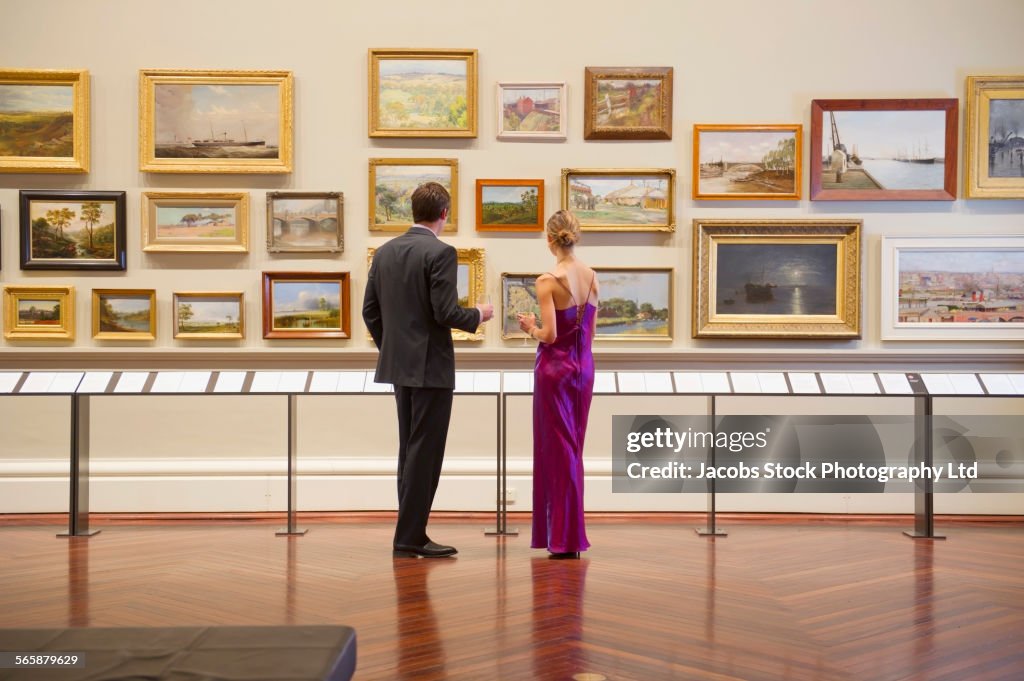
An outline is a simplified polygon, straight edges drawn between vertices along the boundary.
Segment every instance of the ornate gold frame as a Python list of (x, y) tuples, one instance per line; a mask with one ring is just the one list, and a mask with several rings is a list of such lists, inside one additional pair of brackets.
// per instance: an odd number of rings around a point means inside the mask
[(595, 329), (594, 340), (602, 342), (669, 342), (673, 340), (674, 323), (676, 314), (675, 305), (675, 273), (673, 267), (594, 267), (599, 283), (601, 273), (623, 272), (640, 273), (668, 273), (668, 305), (669, 315), (667, 332), (665, 336), (646, 335), (616, 335), (600, 334), (600, 325)]
[[(457, 248), (457, 264), (469, 264), (469, 305), (473, 306), (480, 303), (486, 295), (485, 282), (485, 249), (479, 248)], [(484, 339), (484, 328), (482, 324), (472, 334), (458, 329), (452, 329), (452, 339), (459, 341), (479, 341)], [(369, 270), (376, 248), (367, 248), (367, 272)], [(369, 331), (365, 334), (370, 337)]]
[[(230, 253), (249, 252), (249, 194), (245, 192), (143, 192), (141, 202), (142, 250), (146, 252), (179, 252)], [(205, 239), (214, 243), (204, 243), (204, 239), (196, 238), (192, 243), (160, 241), (156, 233), (156, 210), (160, 205), (173, 206), (185, 206), (199, 203), (204, 206), (221, 205), (234, 208), (236, 215), (236, 238), (232, 240), (223, 239), (219, 240)]]
[[(148, 69), (139, 71), (139, 145), (140, 171), (159, 173), (291, 173), (293, 168), (293, 77), (291, 71), (193, 70), (165, 69)], [(156, 84), (229, 85), (245, 85), (270, 84), (279, 86), (279, 143), (277, 159), (159, 158), (155, 157), (155, 88)]]
[[(155, 289), (120, 289), (98, 288), (92, 290), (92, 338), (99, 340), (114, 340), (123, 341), (146, 340), (155, 340), (157, 327), (156, 294)], [(128, 331), (120, 332), (100, 330), (100, 300), (103, 295), (118, 297), (125, 297), (148, 298), (150, 306), (149, 311), (149, 331)]]
[[(802, 132), (803, 128), (802, 124), (765, 124), (745, 125), (723, 124), (694, 124), (693, 129), (692, 196), (696, 200), (799, 200), (802, 195)], [(702, 133), (717, 133), (769, 132), (792, 132), (795, 138), (794, 163), (794, 192), (782, 192), (776, 193), (760, 191), (754, 191), (739, 193), (702, 193), (700, 187), (700, 138)]]
[(0, 84), (11, 85), (71, 85), (73, 90), (72, 114), (73, 118), (73, 152), (71, 157), (46, 157), (0, 156), (0, 173), (85, 173), (89, 171), (90, 133), (90, 120), (89, 71), (83, 70), (0, 69)]
[[(673, 67), (585, 67), (584, 121), (584, 139), (638, 139), (671, 140), (672, 134)], [(661, 125), (621, 127), (611, 126), (601, 126), (597, 124), (597, 111), (600, 103), (596, 101), (598, 94), (597, 82), (601, 80), (628, 80), (630, 79), (656, 79), (662, 81), (661, 116)]]
[[(5, 286), (3, 291), (4, 303), (4, 338), (11, 340), (73, 340), (75, 336), (75, 298), (73, 286)], [(59, 324), (53, 327), (38, 328), (18, 324), (17, 302), (23, 298), (29, 298), (43, 300), (55, 300), (61, 303)]]
[(379, 232), (404, 232), (413, 224), (389, 225), (376, 223), (376, 185), (377, 167), (391, 165), (400, 166), (404, 165), (449, 166), (451, 175), (450, 188), (451, 204), (448, 221), (444, 228), (442, 233), (456, 233), (458, 228), (458, 159), (448, 158), (370, 158), (368, 168), (368, 190), (369, 230)]
[[(173, 292), (172, 321), (173, 338), (185, 340), (236, 340), (245, 338), (245, 315), (244, 292), (238, 291), (226, 291), (200, 292), (191, 291), (187, 292)], [(177, 318), (178, 303), (183, 299), (197, 299), (200, 298), (237, 298), (239, 311), (239, 333), (189, 332), (180, 331)]]
[(594, 169), (572, 168), (563, 168), (561, 183), (561, 209), (566, 210), (572, 210), (568, 204), (570, 183), (572, 178), (579, 175), (596, 176), (661, 175), (668, 177), (667, 220), (666, 224), (654, 225), (586, 224), (581, 220), (581, 231), (653, 232), (674, 232), (676, 225), (675, 211), (676, 193), (676, 171), (672, 168), (628, 168), (616, 169), (604, 168)]
[[(694, 338), (777, 338), (856, 339), (861, 337), (860, 282), (860, 236), (862, 221), (849, 219), (775, 220), (714, 220), (694, 219), (693, 224), (693, 279), (692, 334)], [(836, 315), (769, 315), (723, 314), (714, 309), (713, 302), (716, 298), (717, 250), (718, 243), (742, 243), (761, 244), (834, 244), (836, 248)]]
[[(372, 138), (408, 138), (412, 137), (423, 138), (477, 138), (478, 117), (477, 50), (473, 49), (379, 48), (370, 48), (368, 52), (368, 80), (369, 86), (368, 109), (368, 135)], [(427, 128), (381, 128), (378, 122), (380, 85), (379, 64), (382, 59), (463, 60), (467, 62), (466, 73), (467, 85), (466, 89), (468, 128), (439, 129)]]
[[(1024, 99), (1024, 75), (1010, 76), (968, 76), (966, 83), (966, 153), (964, 173), (965, 181), (965, 198), (1024, 199), (1024, 178), (991, 178), (988, 173), (989, 107), (993, 98), (1012, 99)], [(1023, 135), (1024, 131), (1018, 131), (1017, 135)]]

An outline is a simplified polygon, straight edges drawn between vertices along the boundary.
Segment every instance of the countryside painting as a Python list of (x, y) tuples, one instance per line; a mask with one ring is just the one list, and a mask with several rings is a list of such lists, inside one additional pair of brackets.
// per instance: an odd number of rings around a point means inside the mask
[(623, 127), (653, 126), (661, 124), (661, 104), (663, 93), (661, 79), (597, 79), (596, 88), (596, 124), (605, 127)]
[(476, 137), (476, 50), (438, 50), (370, 49), (370, 70), (369, 133), (370, 137)]
[(69, 84), (30, 84), (0, 83), (0, 157), (54, 157), (69, 158), (74, 155), (74, 86)]
[(174, 336), (201, 335), (205, 337), (218, 336), (241, 338), (243, 331), (243, 320), (242, 299), (240, 295), (185, 295), (176, 294), (174, 316), (176, 324)]
[(431, 164), (383, 163), (378, 160), (371, 160), (371, 175), (373, 191), (371, 229), (383, 231), (403, 231), (413, 224), (411, 202), (412, 193), (421, 184), (428, 182), (437, 182), (446, 188), (452, 196), (452, 212), (444, 231), (454, 231), (456, 227), (455, 220), (455, 209), (457, 205), (457, 194), (454, 189), (455, 167), (449, 164)]
[(565, 138), (564, 114), (565, 102), (565, 84), (556, 84), (549, 86), (516, 85), (509, 83), (499, 83), (499, 138), (554, 137)]
[(673, 67), (616, 68), (598, 67), (587, 67), (585, 71), (585, 92), (584, 139), (672, 139), (672, 91)]
[(695, 126), (695, 147), (699, 165), (695, 174), (694, 198), (799, 198), (798, 165), (800, 161), (799, 126), (785, 130), (718, 130)]
[(274, 281), (272, 289), (272, 308), (273, 330), (337, 330), (341, 329), (340, 304), (340, 285), (336, 282), (306, 281)]
[(157, 240), (235, 239), (237, 230), (237, 215), (233, 206), (196, 204), (188, 206), (157, 205), (155, 210), (156, 218), (156, 236)]
[(278, 159), (280, 148), (280, 87), (275, 84), (204, 84), (159, 82), (154, 84), (153, 132), (155, 158), (190, 159)]
[(596, 268), (601, 293), (596, 324), (596, 337), (608, 340), (666, 340), (671, 338), (672, 274), (670, 270), (615, 270)]
[(326, 194), (314, 196), (289, 196), (281, 194), (268, 194), (268, 221), (269, 225), (268, 248), (271, 252), (290, 251), (319, 251), (340, 252), (342, 244), (340, 200), (340, 194)]
[(153, 317), (153, 300), (150, 294), (128, 295), (122, 294), (93, 292), (97, 297), (98, 326), (94, 330), (99, 334), (144, 334), (152, 336), (154, 332), (151, 324)]
[(125, 270), (125, 235), (124, 192), (91, 192), (21, 191), (21, 209), (22, 269), (86, 269)]
[(538, 230), (543, 227), (543, 181), (477, 180), (477, 228), (482, 230), (493, 229), (521, 229), (530, 228)]
[(46, 327), (59, 326), (61, 322), (61, 302), (50, 299), (17, 298), (17, 326)]
[(539, 327), (541, 325), (539, 301), (537, 296), (536, 285), (537, 274), (502, 274), (502, 339), (508, 339), (529, 337), (519, 327), (518, 314), (533, 314), (536, 318)]
[(460, 262), (457, 266), (457, 302), (460, 307), (468, 307), (475, 303), (470, 301), (470, 264)]
[(837, 314), (837, 284), (838, 252), (835, 244), (821, 244), (761, 243), (757, 244), (719, 243), (715, 251), (715, 294), (713, 315), (826, 315), (833, 316)]
[(1024, 99), (991, 99), (989, 106), (989, 139), (988, 144), (989, 176), (995, 178), (1024, 178)]
[(675, 228), (671, 205), (673, 196), (672, 185), (673, 173), (615, 173), (587, 174), (584, 170), (579, 173), (563, 171), (563, 208), (572, 210), (583, 228), (616, 230), (633, 228), (663, 230)]

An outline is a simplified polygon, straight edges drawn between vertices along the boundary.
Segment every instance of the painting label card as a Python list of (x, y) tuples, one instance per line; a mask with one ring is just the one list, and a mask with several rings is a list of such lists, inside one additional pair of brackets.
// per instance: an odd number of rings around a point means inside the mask
[(534, 377), (532, 372), (503, 372), (503, 390), (505, 393), (528, 394), (533, 393), (533, 381)]
[(880, 389), (878, 384), (872, 373), (853, 373), (848, 374), (851, 388), (853, 393), (858, 394), (880, 394)]
[(180, 387), (179, 392), (186, 393), (206, 393), (209, 384), (212, 372), (208, 371), (193, 371), (184, 373)]
[(599, 371), (595, 373), (594, 386), (594, 393), (600, 393), (611, 394), (617, 392), (616, 383), (616, 376), (614, 372), (609, 371), (605, 372)]
[(268, 393), (277, 392), (282, 378), (282, 372), (278, 371), (257, 371), (254, 375), (253, 380), (248, 392), (253, 393)]
[(728, 374), (725, 372), (702, 372), (700, 375), (703, 388), (705, 392), (713, 394), (727, 394), (732, 392), (732, 388), (730, 383)]
[(731, 376), (733, 388), (738, 393), (755, 393), (759, 394), (763, 391), (757, 374), (753, 373), (743, 373), (733, 372)]
[(645, 374), (638, 372), (618, 372), (618, 385), (621, 392), (626, 393), (647, 393)]
[(956, 395), (983, 395), (984, 391), (977, 378), (974, 374), (964, 373), (955, 373), (949, 375)]
[(881, 373), (877, 374), (885, 393), (889, 395), (899, 394), (904, 395), (911, 395), (914, 391), (908, 380), (906, 375), (902, 373)]
[(950, 378), (949, 374), (926, 373), (922, 373), (921, 376), (929, 394), (936, 395), (955, 395), (956, 391)]
[(704, 393), (700, 374), (696, 372), (674, 372), (673, 375), (677, 392), (682, 393)]
[(761, 372), (757, 374), (758, 380), (764, 393), (783, 394), (789, 394), (790, 390), (787, 384), (783, 373), (767, 372)]
[(22, 374), (21, 372), (0, 372), (0, 393), (8, 394), (12, 392), (21, 378)]
[(214, 390), (215, 393), (241, 393), (248, 372), (242, 371), (223, 371), (219, 373)]
[(474, 392), (479, 393), (499, 393), (501, 383), (500, 376), (500, 372), (476, 372), (474, 379)]
[(1014, 395), (1018, 394), (1011, 381), (1009, 375), (1005, 374), (981, 374), (980, 376), (988, 393), (994, 395)]
[(113, 393), (140, 393), (142, 392), (151, 372), (122, 372), (114, 389)]
[(820, 394), (821, 390), (816, 378), (816, 374), (803, 372), (791, 372), (787, 374), (794, 394)]
[(286, 371), (281, 373), (280, 381), (277, 388), (277, 392), (291, 394), (302, 393), (306, 392), (306, 385), (309, 379), (309, 372), (303, 371)]
[(59, 372), (47, 390), (48, 393), (65, 394), (70, 394), (75, 393), (84, 375), (84, 372)]
[(325, 371), (314, 371), (309, 390), (310, 393), (331, 393), (338, 392), (338, 383), (341, 372)]
[(109, 386), (114, 373), (113, 371), (95, 371), (93, 372), (86, 372), (76, 391), (78, 394), (101, 394), (106, 392)]
[(184, 372), (176, 371), (160, 371), (157, 374), (150, 391), (152, 393), (176, 393), (181, 392), (180, 387), (184, 377)]
[(456, 371), (454, 390), (457, 393), (469, 393), (473, 392), (473, 373), (465, 371)]
[(1010, 380), (1017, 392), (1017, 394), (1024, 395), (1024, 374), (1008, 374)]
[(819, 375), (826, 393), (831, 394), (853, 394), (854, 392), (850, 382), (849, 375), (841, 373), (821, 373)]
[(646, 392), (653, 393), (670, 393), (674, 392), (671, 376), (670, 372), (645, 372), (644, 377)]
[(339, 374), (337, 389), (338, 392), (352, 393), (362, 392), (366, 390), (366, 386), (368, 382), (372, 382), (373, 373), (347, 371)]
[(58, 374), (54, 372), (30, 372), (25, 382), (22, 386), (20, 393), (46, 393)]
[(372, 375), (368, 374), (365, 386), (365, 392), (370, 393), (390, 393), (394, 391), (394, 387), (393, 384), (387, 383), (379, 383), (373, 380)]

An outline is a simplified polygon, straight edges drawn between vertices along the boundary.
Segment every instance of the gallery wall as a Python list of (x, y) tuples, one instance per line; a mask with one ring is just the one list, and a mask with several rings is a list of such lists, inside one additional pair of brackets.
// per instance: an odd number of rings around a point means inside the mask
[[(605, 362), (657, 363), (660, 356), (684, 369), (689, 359), (726, 365), (814, 359), (852, 363), (998, 362), (1013, 368), (1024, 357), (1019, 342), (882, 342), (879, 317), (882, 236), (1024, 234), (1024, 201), (959, 199), (951, 202), (810, 202), (807, 187), (811, 100), (825, 98), (960, 98), (962, 159), (964, 85), (967, 75), (1024, 73), (1020, 36), (1024, 7), (1018, 0), (939, 1), (926, 3), (805, 1), (704, 3), (678, 1), (555, 3), (526, 0), (510, 7), (466, 0), (369, 2), (137, 1), (8, 0), (0, 27), (3, 68), (85, 68), (91, 73), (91, 171), (87, 174), (0, 174), (0, 284), (73, 284), (78, 292), (75, 342), (0, 341), (0, 367), (121, 365), (125, 367), (245, 365), (371, 366), (374, 354), (358, 313), (366, 276), (366, 252), (391, 236), (368, 233), (367, 161), (374, 157), (458, 157), (460, 223), (449, 244), (486, 249), (486, 288), (499, 301), (500, 273), (548, 270), (553, 263), (538, 233), (476, 233), (473, 189), (476, 178), (539, 178), (545, 181), (547, 215), (559, 207), (561, 168), (676, 168), (675, 233), (586, 233), (578, 254), (593, 266), (668, 266), (676, 271), (672, 342), (606, 343), (598, 349)], [(762, 219), (847, 218), (862, 219), (862, 335), (860, 341), (691, 339), (691, 223), (694, 218)], [(117, 401), (97, 412), (95, 456), (110, 476), (97, 481), (94, 507), (122, 510), (195, 510), (280, 508), (282, 491), (275, 444), (282, 435), (279, 404), (230, 398), (201, 405), (161, 401)], [(154, 174), (138, 170), (138, 71), (145, 68), (290, 70), (294, 75), (294, 172), (282, 175)], [(374, 47), (451, 47), (479, 49), (479, 136), (473, 140), (367, 138), (367, 49)], [(18, 191), (24, 189), (122, 190), (127, 192), (127, 270), (123, 272), (23, 272), (18, 260)], [(390, 508), (393, 420), (390, 403), (329, 399), (308, 403), (307, 452), (322, 463), (311, 469), (304, 503), (311, 508)], [(798, 201), (711, 202), (691, 200), (692, 126), (696, 123), (798, 123), (804, 125), (804, 198)], [(144, 254), (141, 249), (140, 194), (159, 190), (244, 190), (250, 193), (250, 251), (246, 254)], [(673, 139), (666, 141), (583, 141), (583, 73), (586, 66), (674, 66)], [(352, 273), (353, 338), (346, 340), (263, 340), (259, 328), (261, 271), (344, 270)], [(21, 477), (14, 497), (11, 477), (0, 480), (4, 510), (59, 510), (65, 497), (61, 486), (63, 402), (43, 398), (0, 402), (5, 428), (0, 455)], [(344, 191), (345, 251), (340, 255), (268, 254), (264, 246), (266, 191)], [(439, 492), (438, 507), (486, 509), (492, 501), (489, 419), (493, 406), (457, 401), (446, 481)], [(496, 140), (496, 81), (565, 81), (568, 85), (568, 139), (557, 143)], [(247, 338), (228, 342), (177, 341), (171, 337), (171, 293), (178, 290), (245, 291)], [(158, 295), (158, 332), (156, 341), (124, 343), (92, 340), (89, 329), (91, 288), (154, 288)], [(528, 366), (535, 348), (524, 341), (503, 341), (492, 323), (482, 342), (459, 344), (460, 357), (474, 366)], [(587, 494), (590, 508), (701, 508), (703, 500), (615, 498), (606, 473), (595, 471)], [(515, 444), (520, 509), (529, 490), (527, 411), (521, 411)], [(809, 502), (754, 495), (741, 503), (766, 510), (808, 510)], [(602, 457), (611, 427), (591, 433), (587, 449)], [(901, 510), (887, 499), (853, 503), (860, 510)], [(188, 438), (177, 427), (159, 435), (162, 423), (189, 424)], [(640, 412), (640, 403), (621, 403), (615, 413)], [(828, 510), (849, 509), (849, 502), (828, 502)], [(335, 413), (353, 417), (343, 426)], [(332, 451), (344, 441), (348, 454)]]

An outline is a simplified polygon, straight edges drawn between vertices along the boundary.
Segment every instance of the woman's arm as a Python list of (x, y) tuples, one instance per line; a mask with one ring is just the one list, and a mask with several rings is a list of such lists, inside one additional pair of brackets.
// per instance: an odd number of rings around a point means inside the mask
[(553, 295), (555, 282), (549, 274), (543, 274), (536, 281), (537, 296), (541, 312), (542, 328), (537, 326), (536, 321), (533, 315), (521, 315), (519, 319), (521, 329), (535, 339), (544, 343), (550, 343), (555, 340), (556, 334), (555, 306)]

